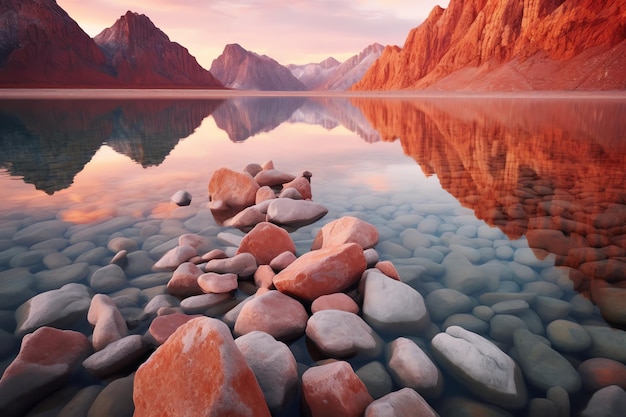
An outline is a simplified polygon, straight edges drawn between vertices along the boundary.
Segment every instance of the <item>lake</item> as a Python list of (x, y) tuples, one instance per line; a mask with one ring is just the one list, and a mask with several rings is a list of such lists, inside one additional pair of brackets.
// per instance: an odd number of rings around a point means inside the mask
[[(434, 361), (443, 375), (443, 393), (426, 396), (428, 403), (444, 417), (475, 407), (474, 415), (527, 415), (538, 410), (583, 411), (594, 394), (609, 385), (626, 386), (626, 98), (623, 94), (481, 95), (407, 94), (315, 95), (208, 95), (196, 92), (123, 94), (102, 93), (90, 98), (74, 93), (0, 100), (0, 324), (0, 370), (4, 370), (14, 359), (20, 347), (19, 309), (29, 298), (72, 282), (90, 286), (92, 274), (112, 261), (111, 239), (122, 236), (136, 242), (133, 267), (126, 267), (127, 285), (110, 291), (133, 335), (145, 333), (153, 317), (143, 310), (152, 298), (165, 292), (171, 273), (156, 273), (150, 268), (185, 232), (204, 236), (214, 248), (233, 255), (236, 241), (245, 231), (225, 226), (211, 214), (207, 189), (212, 173), (223, 166), (239, 172), (248, 164), (272, 161), (277, 170), (296, 175), (310, 171), (313, 200), (329, 210), (320, 221), (289, 231), (299, 256), (308, 252), (321, 226), (344, 216), (354, 216), (376, 226), (380, 235), (376, 250), (381, 260), (393, 262), (402, 281), (423, 296), (432, 323), (419, 334), (396, 332), (381, 334), (385, 342), (407, 336), (434, 359), (430, 339), (450, 326), (459, 326), (490, 340), (520, 366), (528, 396), (524, 407), (506, 411), (468, 388), (440, 359)], [(377, 358), (346, 358), (363, 380), (376, 397), (402, 387), (382, 352)], [(83, 386), (110, 384), (112, 377), (97, 378), (78, 368), (65, 389), (50, 395), (31, 415), (43, 415), (46, 409), (60, 410)], [(301, 369), (325, 359), (304, 336), (287, 342)], [(219, 318), (256, 289), (250, 282), (241, 282), (227, 307), (211, 314)], [(91, 334), (92, 328), (84, 318), (58, 321), (58, 326)], [(176, 206), (170, 197), (181, 189), (193, 196), (189, 206)], [(299, 415), (299, 393), (277, 415)], [(114, 376), (125, 376), (136, 370), (137, 363)], [(348, 293), (359, 301), (357, 288)]]

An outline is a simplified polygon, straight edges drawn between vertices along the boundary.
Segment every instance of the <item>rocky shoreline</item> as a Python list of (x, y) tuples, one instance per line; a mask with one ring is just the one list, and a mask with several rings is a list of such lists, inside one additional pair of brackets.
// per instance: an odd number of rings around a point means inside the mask
[[(8, 362), (0, 383), (0, 414), (4, 416), (245, 415), (437, 416), (496, 416), (527, 415), (566, 416), (575, 411), (587, 416), (617, 416), (626, 401), (626, 333), (594, 320), (595, 307), (580, 295), (563, 299), (572, 284), (549, 260), (538, 261), (530, 249), (505, 246), (500, 232), (460, 225), (444, 251), (433, 249), (444, 244), (436, 218), (402, 218), (407, 224), (400, 243), (381, 242), (378, 228), (350, 213), (317, 227), (309, 248), (298, 248), (291, 233), (326, 216), (328, 208), (312, 200), (311, 174), (306, 171), (299, 177), (276, 170), (271, 162), (247, 165), (240, 173), (223, 167), (215, 171), (209, 181), (209, 209), (217, 224), (213, 237), (176, 228), (176, 239), (150, 241), (155, 224), (144, 224), (139, 234), (143, 241), (116, 233), (133, 222), (124, 216), (87, 227), (73, 226), (59, 220), (45, 220), (12, 232), (11, 242), (28, 250), (1, 248), (0, 262), (14, 268), (0, 273), (0, 310), (14, 312), (0, 316), (0, 357)], [(418, 265), (388, 262), (380, 255), (392, 253), (401, 261), (406, 251), (432, 260)], [(174, 204), (188, 207), (193, 197), (182, 190), (171, 197)], [(484, 260), (490, 256), (510, 260), (508, 269)], [(444, 394), (450, 388), (472, 394), (461, 397)], [(480, 239), (481, 247), (466, 245), (469, 236)], [(41, 263), (47, 267), (32, 274), (28, 266)], [(239, 229), (243, 234), (224, 231), (224, 227)]]

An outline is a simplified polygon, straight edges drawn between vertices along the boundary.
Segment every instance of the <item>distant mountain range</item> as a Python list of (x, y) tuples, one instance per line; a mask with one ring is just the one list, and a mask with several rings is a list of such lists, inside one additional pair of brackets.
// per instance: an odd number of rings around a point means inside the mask
[(410, 32), (403, 47), (388, 46), (360, 81), (354, 86), (352, 90), (387, 90), (410, 89), (459, 90), (626, 90), (626, 8), (623, 1), (593, 0), (451, 0), (447, 9), (435, 7), (425, 22)]

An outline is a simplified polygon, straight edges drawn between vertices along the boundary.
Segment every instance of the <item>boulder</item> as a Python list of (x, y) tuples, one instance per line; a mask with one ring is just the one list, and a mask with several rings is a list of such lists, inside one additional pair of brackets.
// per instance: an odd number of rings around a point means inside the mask
[(287, 183), (283, 184), (283, 190), (291, 189), (292, 188), (298, 191), (298, 192), (302, 197), (303, 199), (308, 200), (312, 199), (312, 193), (310, 180), (303, 176), (301, 176)]
[(167, 284), (167, 291), (174, 296), (183, 298), (201, 294), (202, 290), (198, 283), (198, 277), (204, 272), (197, 266), (190, 262), (184, 262), (176, 268)]
[(353, 242), (341, 245), (309, 252), (301, 256), (274, 277), (273, 282), (275, 286), (279, 291), (310, 301), (320, 296), (341, 291), (355, 284), (359, 279), (366, 267), (366, 263), (361, 246)]
[(443, 376), (437, 367), (423, 350), (414, 342), (408, 338), (400, 337), (389, 343), (387, 347), (388, 367), (393, 378), (398, 386), (411, 388), (423, 395), (430, 398), (436, 398), (440, 396), (443, 390)]
[(258, 183), (260, 187), (265, 186), (273, 187), (280, 186), (284, 184), (294, 180), (296, 178), (294, 175), (280, 171), (275, 169), (271, 169), (267, 170), (264, 170), (258, 173), (254, 176), (254, 180)]
[(114, 302), (109, 296), (102, 294), (97, 294), (92, 298), (90, 307), (87, 316), (88, 322), (94, 326), (92, 341), (93, 348), (97, 351), (101, 350), (110, 343), (120, 339), (128, 334), (128, 327), (123, 317)]
[(83, 365), (88, 372), (93, 375), (102, 378), (112, 375), (119, 372), (123, 371), (131, 365), (139, 361), (147, 352), (149, 347), (145, 344), (141, 335), (130, 335), (109, 344), (106, 347), (90, 356), (83, 361)]
[(167, 252), (156, 262), (152, 268), (155, 271), (173, 271), (183, 263), (188, 261), (198, 254), (195, 248), (191, 246), (176, 246)]
[(251, 205), (255, 204), (256, 191), (260, 188), (257, 182), (249, 174), (236, 172), (226, 168), (218, 168), (212, 175), (209, 181), (208, 188), (209, 197), (211, 201), (209, 205), (210, 209), (219, 211), (231, 209), (240, 210)]
[(483, 337), (457, 326), (451, 326), (443, 333), (438, 334), (431, 340), (431, 346), (438, 363), (446, 369), (450, 375), (481, 399), (506, 409), (520, 409), (526, 404), (527, 394), (522, 374), (515, 361), (491, 342)]
[(404, 388), (388, 394), (376, 400), (369, 404), (365, 411), (364, 417), (437, 417), (439, 416), (422, 397), (414, 390), (410, 388)]
[(180, 313), (174, 313), (156, 317), (151, 323), (147, 333), (149, 339), (157, 345), (161, 345), (175, 332), (177, 328), (194, 318), (203, 316), (199, 315), (188, 315)]
[(136, 372), (133, 393), (136, 417), (153, 416), (156, 410), (163, 415), (178, 415), (182, 412), (192, 416), (271, 416), (262, 391), (252, 371), (234, 341), (227, 325), (217, 319), (202, 317), (193, 319), (177, 329), (164, 344), (160, 346)]
[(323, 365), (311, 367), (302, 374), (302, 388), (304, 400), (310, 411), (312, 417), (336, 416), (349, 417), (361, 417), (367, 407), (373, 400), (363, 383), (355, 373), (349, 363), (342, 361), (338, 361)]
[(360, 310), (358, 305), (351, 297), (344, 293), (339, 292), (339, 293), (330, 294), (321, 296), (315, 299), (311, 305), (311, 312), (314, 313), (324, 310), (340, 310), (352, 313), (357, 314)]
[(269, 222), (263, 222), (256, 225), (242, 240), (236, 254), (247, 252), (253, 255), (259, 265), (268, 264), (277, 256), (286, 251), (295, 254), (296, 250), (295, 245), (288, 232), (281, 228)]
[(373, 248), (378, 242), (379, 235), (376, 227), (360, 219), (350, 216), (344, 216), (325, 225), (317, 234), (311, 248), (313, 250), (334, 246), (346, 243), (357, 243), (364, 249)]
[(307, 200), (296, 200), (285, 198), (278, 198), (271, 201), (267, 210), (267, 221), (283, 226), (295, 228), (311, 224), (325, 216), (328, 212), (327, 208), (320, 204)]

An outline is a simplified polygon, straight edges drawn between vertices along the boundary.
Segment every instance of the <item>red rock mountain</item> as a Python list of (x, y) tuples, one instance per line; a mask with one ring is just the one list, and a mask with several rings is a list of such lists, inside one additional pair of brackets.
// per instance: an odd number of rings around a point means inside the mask
[(222, 54), (212, 62), (210, 72), (227, 87), (237, 89), (272, 91), (301, 91), (306, 90), (305, 85), (295, 78), (287, 67), (283, 66), (276, 61), (264, 55), (262, 56), (247, 50), (237, 44), (228, 44)]
[(107, 67), (105, 56), (93, 41), (64, 10), (59, 7), (54, 0), (1, 0), (0, 5), (0, 86), (23, 87), (64, 86), (72, 85), (79, 86), (92, 86), (117, 83), (112, 73), (112, 69)]
[(167, 35), (155, 26), (147, 16), (128, 11), (125, 15), (119, 18), (113, 26), (104, 30), (94, 38), (95, 43), (99, 46), (106, 56), (108, 61), (115, 70), (118, 79), (124, 83), (140, 86), (173, 86), (180, 87), (189, 86), (215, 88), (222, 88), (221, 83), (208, 71), (201, 67), (193, 56), (189, 54), (188, 50), (175, 42), (171, 42)]
[(354, 86), (354, 90), (426, 89), (455, 90), (601, 90), (626, 89), (626, 4), (620, 0), (451, 0), (448, 9), (436, 7), (422, 24), (410, 32), (403, 47), (388, 46), (359, 83)]

